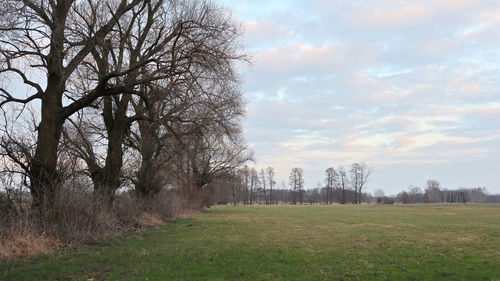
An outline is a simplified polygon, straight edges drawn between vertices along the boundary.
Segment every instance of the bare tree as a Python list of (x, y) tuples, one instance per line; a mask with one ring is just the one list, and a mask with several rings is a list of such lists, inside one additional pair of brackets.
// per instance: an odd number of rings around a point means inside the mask
[(254, 197), (255, 191), (259, 185), (259, 180), (258, 173), (253, 166), (250, 170), (250, 203), (251, 205), (254, 203), (255, 199)]
[(424, 195), (424, 194), (420, 187), (411, 185), (411, 186), (408, 187), (408, 193), (410, 200), (410, 202), (416, 203), (417, 202), (422, 202)]
[(358, 196), (360, 180), (360, 165), (357, 163), (355, 163), (351, 165), (350, 173), (352, 188), (354, 192), (353, 202), (351, 203), (356, 204), (357, 204), (358, 200)]
[(270, 204), (274, 204), (273, 201), (273, 187), (276, 183), (274, 179), (275, 174), (274, 169), (273, 167), (267, 167), (265, 171), (266, 172), (266, 176), (269, 183), (269, 202)]
[(369, 178), (373, 171), (373, 169), (368, 167), (364, 162), (360, 162), (362, 163), (355, 163), (351, 165), (351, 171), (350, 169), (351, 177), (351, 182), (353, 186), (354, 194), (354, 199), (353, 203), (358, 204), (362, 203), (361, 202), (362, 190)]
[(425, 196), (427, 197), (427, 201), (430, 203), (442, 202), (441, 201), (441, 192), (440, 185), (439, 181), (435, 180), (428, 180), (427, 183), (427, 187), (425, 191)]
[(325, 187), (327, 191), (327, 203), (332, 205), (333, 201), (333, 191), (335, 186), (337, 185), (338, 177), (339, 176), (336, 170), (332, 167), (330, 167), (325, 171), (326, 175), (324, 180), (326, 185)]
[[(0, 74), (11, 78), (16, 77), (33, 91), (25, 98), (19, 98), (9, 89), (5, 87), (0, 88), (2, 99), (0, 106), (11, 102), (27, 104), (35, 100), (41, 100), (40, 122), (37, 127), (37, 137), (35, 153), (29, 163), (30, 189), (33, 199), (33, 206), (41, 212), (44, 206), (52, 203), (58, 188), (59, 177), (57, 171), (58, 147), (64, 122), (77, 111), (88, 106), (97, 98), (121, 92), (120, 86), (113, 85), (113, 79), (124, 74), (122, 71), (106, 77), (102, 80), (96, 82), (95, 90), (75, 93), (68, 90), (80, 67), (90, 66), (91, 62), (88, 58), (92, 51), (96, 49), (99, 43), (105, 41), (121, 19), (136, 7), (149, 1), (134, 0), (108, 1), (48, 1), (22, 0), (6, 0), (7, 4), (15, 8), (10, 11), (10, 16), (15, 19), (6, 26), (0, 23)], [(32, 79), (25, 73), (32, 73), (40, 79)]]
[(5, 216), (4, 220), (8, 219), (9, 215), (23, 213), (25, 213), (24, 204), (15, 204), (13, 201), (22, 202), (23, 194), (23, 190), (29, 186), (29, 162), (33, 157), (36, 146), (34, 140), (34, 129), (37, 123), (35, 115), (25, 116), (19, 115), (20, 108), (13, 107), (8, 110), (1, 109), (0, 136), (0, 195), (0, 204), (4, 204), (0, 209), (1, 214)]
[(299, 195), (300, 204), (302, 204), (302, 195), (304, 187), (303, 170), (302, 168), (296, 167), (292, 169), (289, 178), (289, 184), (293, 191), (293, 204), (297, 204), (297, 193), (298, 191)]
[(261, 186), (264, 196), (264, 200), (265, 204), (268, 204), (267, 192), (266, 187), (267, 180), (265, 170), (263, 169), (261, 169), (260, 174), (261, 182)]
[(401, 203), (406, 204), (411, 203), (411, 197), (408, 192), (404, 191), (401, 192), (397, 194), (397, 198)]
[[(186, 157), (186, 162), (185, 166), (189, 171), (190, 176), (193, 188), (200, 190), (209, 185), (215, 179), (227, 172), (237, 169), (253, 158), (253, 152), (247, 148), (242, 137), (240, 124), (234, 118), (221, 116), (224, 120), (214, 120), (213, 112), (214, 108), (207, 108), (207, 112), (198, 112), (202, 118), (203, 123), (193, 123), (191, 127), (186, 129), (192, 133), (184, 136), (181, 140), (181, 149)], [(230, 114), (234, 109), (238, 110), (238, 104), (233, 104), (229, 103), (225, 109), (221, 105), (217, 109), (221, 110), (227, 110)]]
[[(205, 3), (185, 5), (178, 7), (165, 7), (162, 0), (133, 9), (130, 16), (119, 22), (115, 37), (98, 45), (98, 50), (91, 52), (98, 67), (85, 72), (94, 74), (99, 81), (130, 66), (140, 65), (119, 79), (123, 89), (112, 97), (108, 95), (102, 98), (102, 114), (107, 140), (107, 152), (104, 164), (98, 168), (93, 179), (95, 193), (112, 204), (115, 191), (119, 188), (121, 171), (123, 160), (123, 144), (133, 122), (139, 121), (139, 128), (134, 147), (140, 150), (142, 162), (137, 177), (133, 180), (140, 195), (148, 197), (159, 191), (158, 177), (152, 174), (159, 169), (151, 169), (155, 158), (160, 155), (155, 147), (162, 147), (162, 143), (168, 140), (164, 135), (158, 140), (158, 129), (166, 128), (167, 135), (172, 134), (172, 127), (166, 123), (181, 116), (190, 106), (204, 98), (214, 94), (218, 95), (218, 101), (228, 93), (235, 104), (235, 108), (239, 108), (239, 94), (235, 92), (233, 84), (238, 82), (233, 72), (231, 62), (243, 58), (233, 46), (238, 30), (230, 19), (221, 14), (219, 10)], [(155, 68), (148, 66), (145, 61), (157, 61)], [(134, 100), (132, 94), (140, 96), (139, 100)], [(224, 118), (234, 119), (231, 115)], [(195, 112), (195, 116), (204, 114)], [(223, 110), (222, 114), (231, 113)]]
[(376, 189), (373, 194), (376, 199), (377, 204), (378, 203), (382, 203), (383, 199), (384, 199), (385, 195), (384, 191), (381, 189)]
[(342, 196), (341, 203), (344, 204), (346, 203), (346, 190), (349, 184), (349, 179), (347, 175), (347, 173), (344, 167), (342, 166), (341, 165), (338, 169), (339, 180), (339, 184), (342, 191)]
[(242, 178), (242, 182), (244, 189), (244, 204), (249, 204), (250, 194), (250, 185), (249, 187), (250, 179), (250, 170), (248, 166), (246, 164), (240, 171), (240, 175)]

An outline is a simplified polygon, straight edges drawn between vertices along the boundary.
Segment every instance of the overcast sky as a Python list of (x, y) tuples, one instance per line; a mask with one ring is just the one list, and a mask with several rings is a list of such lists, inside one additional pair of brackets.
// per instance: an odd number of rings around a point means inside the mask
[(247, 140), (255, 152), (257, 167), (275, 166), (279, 180), (287, 180), (290, 169), (296, 166), (304, 167), (307, 188), (315, 187), (323, 178), (326, 167), (342, 165), (347, 166), (356, 161), (364, 161), (375, 170), (369, 184), (368, 192), (380, 187), (390, 195), (407, 188), (411, 184), (423, 187), (427, 179), (438, 179), (444, 187), (484, 186), (493, 192), (500, 192), (500, 0), (306, 0), (302, 1), (286, 0), (226, 0), (222, 2), (245, 27), (244, 43), (253, 57), (253, 65), (242, 70), (244, 81), (242, 89), (248, 101), (248, 111), (244, 126)]

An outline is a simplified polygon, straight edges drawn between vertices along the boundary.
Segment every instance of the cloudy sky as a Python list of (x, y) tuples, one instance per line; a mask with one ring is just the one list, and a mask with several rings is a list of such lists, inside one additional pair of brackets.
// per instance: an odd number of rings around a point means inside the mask
[(268, 0), (225, 0), (221, 3), (230, 8), (236, 18), (243, 23), (245, 30), (244, 42), (249, 52), (253, 54), (253, 65), (242, 69), (244, 80), (243, 91), (248, 101), (248, 113), (244, 126), (247, 140), (255, 151), (257, 167), (275, 166), (279, 180), (287, 180), (290, 168), (297, 166), (304, 167), (306, 187), (315, 187), (322, 178), (326, 167), (342, 165), (347, 166), (356, 161), (364, 161), (375, 170), (368, 187), (368, 192), (380, 187), (390, 194), (406, 189), (410, 184), (424, 186), (426, 179), (438, 179), (444, 187), (485, 186), (491, 191), (500, 193), (500, 1), (494, 0)]

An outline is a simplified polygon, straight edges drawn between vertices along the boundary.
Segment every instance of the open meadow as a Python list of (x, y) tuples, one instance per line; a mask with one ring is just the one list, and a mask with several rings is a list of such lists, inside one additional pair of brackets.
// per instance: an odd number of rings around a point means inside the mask
[(81, 247), (62, 251), (33, 259), (0, 263), (0, 280), (489, 280), (500, 280), (500, 205), (476, 204), (466, 205), (404, 205), (264, 206), (220, 206), (207, 212), (176, 220), (144, 232), (131, 234)]

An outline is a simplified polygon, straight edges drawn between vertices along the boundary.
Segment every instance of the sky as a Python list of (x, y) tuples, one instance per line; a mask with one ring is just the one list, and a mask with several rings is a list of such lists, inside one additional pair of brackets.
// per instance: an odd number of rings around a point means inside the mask
[(247, 116), (243, 124), (246, 139), (255, 154), (257, 168), (271, 166), (275, 168), (278, 180), (287, 183), (291, 167), (303, 167), (306, 188), (314, 188), (322, 181), (327, 167), (347, 166), (362, 161), (375, 170), (367, 186), (369, 193), (380, 188), (388, 194), (394, 194), (413, 185), (424, 187), (427, 179), (436, 179), (446, 188), (482, 186), (493, 192), (500, 192), (500, 1), (494, 0), (276, 0), (222, 0), (221, 4), (227, 7), (244, 28), (242, 42), (252, 57), (252, 64), (241, 67), (242, 89), (247, 101)]

